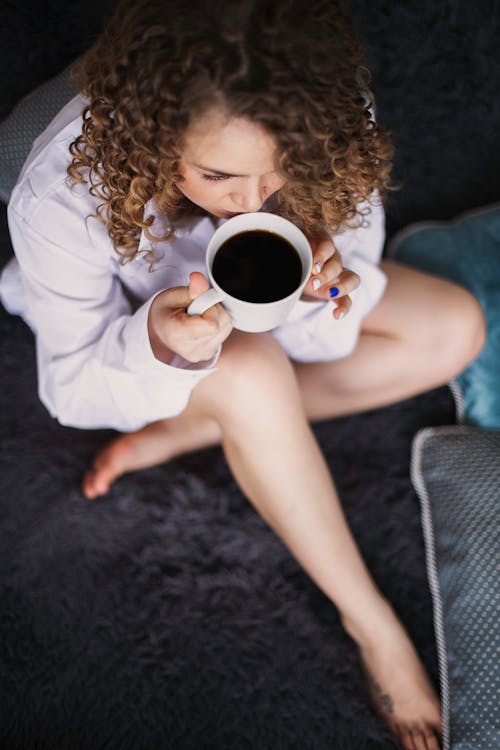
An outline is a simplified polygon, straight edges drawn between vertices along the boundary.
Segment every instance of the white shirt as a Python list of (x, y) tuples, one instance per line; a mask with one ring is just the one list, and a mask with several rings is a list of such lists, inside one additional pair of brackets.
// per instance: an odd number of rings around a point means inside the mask
[[(40, 399), (60, 423), (83, 428), (113, 428), (123, 431), (135, 430), (155, 420), (181, 413), (195, 384), (214, 370), (218, 355), (212, 361), (192, 364), (177, 356), (169, 366), (153, 356), (147, 329), (149, 306), (156, 295), (164, 289), (188, 284), (190, 271), (205, 272), (204, 255), (208, 240), (221, 221), (204, 217), (178, 229), (170, 243), (152, 243), (142, 234), (137, 258), (122, 265), (103, 224), (94, 217), (98, 200), (89, 194), (87, 185), (68, 186), (66, 169), (71, 158), (67, 147), (81, 132), (81, 112), (86, 102), (78, 95), (65, 106), (34, 144), (11, 197), (8, 209), (9, 228), (16, 257), (8, 264), (0, 279), (0, 296), (8, 311), (21, 315), (35, 333)], [(346, 265), (370, 281), (359, 295), (358, 314), (363, 316), (381, 296), (385, 280), (377, 265), (383, 245), (383, 210), (375, 208), (365, 229), (349, 230), (334, 239)], [(276, 330), (277, 339), (289, 337), (291, 323), (312, 315), (330, 303), (298, 303), (283, 331)], [(166, 223), (151, 201), (144, 212), (155, 217), (152, 234), (160, 234)], [(158, 261), (152, 264), (152, 249)]]

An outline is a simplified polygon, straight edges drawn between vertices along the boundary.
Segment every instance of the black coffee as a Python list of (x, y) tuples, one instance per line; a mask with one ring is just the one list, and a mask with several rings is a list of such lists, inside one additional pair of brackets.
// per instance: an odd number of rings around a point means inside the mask
[(232, 236), (223, 243), (216, 252), (212, 266), (212, 272), (215, 280), (222, 289), (232, 296), (245, 301), (256, 303), (265, 303), (283, 299), (296, 290), (300, 284), (302, 276), (302, 264), (298, 252), (290, 242), (273, 232), (262, 230), (247, 230)]

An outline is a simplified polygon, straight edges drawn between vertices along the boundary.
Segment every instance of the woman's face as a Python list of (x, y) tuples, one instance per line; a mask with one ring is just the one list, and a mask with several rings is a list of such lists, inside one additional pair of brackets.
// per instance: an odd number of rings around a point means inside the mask
[(264, 201), (284, 185), (285, 180), (275, 172), (276, 145), (273, 138), (260, 126), (244, 118), (227, 118), (217, 111), (212, 111), (188, 128), (178, 170), (184, 178), (176, 186), (191, 201), (216, 217), (227, 219), (236, 214), (259, 210)]

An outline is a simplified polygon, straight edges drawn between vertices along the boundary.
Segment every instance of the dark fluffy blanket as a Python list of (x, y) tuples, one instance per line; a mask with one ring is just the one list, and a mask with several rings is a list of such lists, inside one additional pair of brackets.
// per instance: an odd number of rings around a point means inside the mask
[[(32, 336), (20, 321), (4, 316), (0, 319), (3, 360), (1, 407), (2, 464), (1, 595), (0, 633), (2, 654), (0, 734), (4, 748), (154, 750), (158, 748), (339, 749), (392, 747), (392, 742), (371, 710), (353, 645), (343, 633), (334, 607), (317, 589), (236, 488), (220, 450), (212, 449), (119, 480), (107, 498), (89, 504), (79, 490), (80, 477), (92, 454), (110, 434), (63, 429), (50, 419), (37, 401)], [(418, 427), (453, 420), (450, 397), (445, 388), (391, 408), (321, 424), (316, 430), (339, 486), (350, 523), (376, 579), (400, 612), (432, 673), (436, 672), (429, 599), (425, 574), (418, 505), (408, 478), (409, 444)]]
[[(0, 529), (0, 747), (15, 750), (188, 750), (294, 750), (376, 750), (396, 747), (371, 709), (354, 646), (343, 633), (336, 612), (236, 488), (219, 449), (211, 449), (119, 480), (105, 500), (85, 502), (78, 485), (89, 459), (111, 433), (70, 430), (52, 421), (37, 400), (33, 340), (25, 325), (2, 312), (0, 319), (1, 372), (0, 411), (2, 523)], [(460, 210), (498, 199), (500, 183), (496, 140), (499, 109), (498, 8), (496, 3), (413, 0), (403, 3), (353, 0), (353, 9), (375, 76), (379, 120), (391, 130), (397, 147), (396, 176), (403, 186), (388, 203), (388, 232), (418, 218), (447, 218)], [(411, 438), (421, 426), (450, 423), (455, 419), (450, 393), (444, 388), (392, 407), (317, 425), (317, 433), (339, 487), (349, 521), (373, 574), (404, 620), (434, 678), (437, 672), (418, 503), (408, 478)], [(29, 5), (8, 0), (2, 12), (2, 114), (22, 95), (58, 70), (86, 46), (111, 3), (47, 0)], [(0, 239), (4, 258), (10, 251), (3, 212), (0, 221)]]

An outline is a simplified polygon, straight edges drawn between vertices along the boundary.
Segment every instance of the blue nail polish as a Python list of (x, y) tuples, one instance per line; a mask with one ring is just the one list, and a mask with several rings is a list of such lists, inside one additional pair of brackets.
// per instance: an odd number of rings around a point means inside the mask
[(336, 287), (332, 287), (331, 289), (330, 287), (329, 294), (330, 298), (333, 298), (339, 295), (339, 289)]

